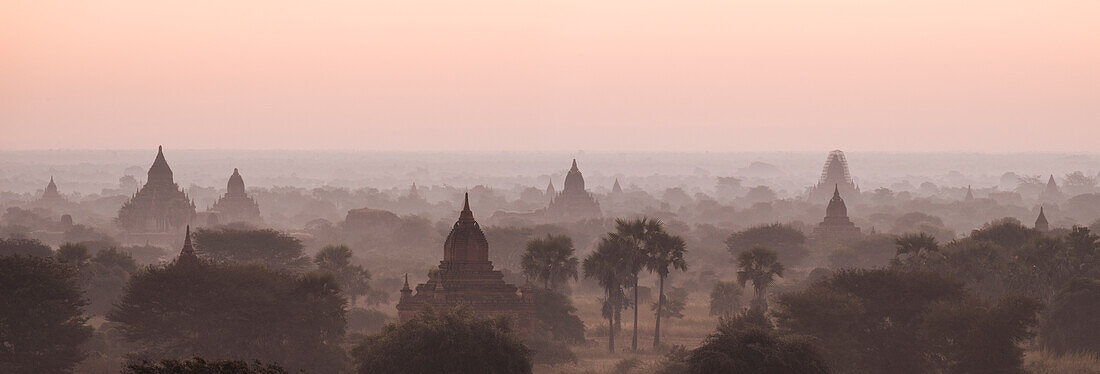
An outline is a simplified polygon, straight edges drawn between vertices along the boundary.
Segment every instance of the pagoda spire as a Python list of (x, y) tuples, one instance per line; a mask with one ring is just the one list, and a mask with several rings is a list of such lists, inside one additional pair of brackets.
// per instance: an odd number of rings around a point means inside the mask
[(464, 195), (463, 209), (460, 213), (459, 221), (473, 221), (474, 219), (473, 214), (470, 208), (469, 201), (469, 194), (467, 191)]
[(1049, 223), (1044, 212), (1044, 208), (1041, 204), (1039, 214), (1035, 222), (1035, 229), (1039, 230), (1044, 232), (1049, 230)]
[(198, 258), (195, 252), (192, 242), (191, 237), (190, 227), (191, 226), (187, 225), (185, 233), (185, 241), (182, 249), (179, 256), (179, 260), (182, 261), (197, 260)]

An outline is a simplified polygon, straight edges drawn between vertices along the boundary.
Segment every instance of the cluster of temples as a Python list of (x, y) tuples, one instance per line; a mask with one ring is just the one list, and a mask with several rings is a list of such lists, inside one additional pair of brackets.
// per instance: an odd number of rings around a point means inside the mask
[[(599, 203), (594, 196), (586, 190), (584, 178), (578, 167), (577, 161), (574, 159), (565, 179), (564, 187), (560, 192), (556, 191), (551, 180), (545, 192), (550, 198), (547, 208), (526, 212), (513, 212), (499, 211), (494, 213), (490, 218), (491, 222), (525, 221), (539, 223), (575, 221), (587, 219), (600, 218), (603, 214)], [(621, 195), (621, 189), (616, 179), (616, 186), (612, 189)]]

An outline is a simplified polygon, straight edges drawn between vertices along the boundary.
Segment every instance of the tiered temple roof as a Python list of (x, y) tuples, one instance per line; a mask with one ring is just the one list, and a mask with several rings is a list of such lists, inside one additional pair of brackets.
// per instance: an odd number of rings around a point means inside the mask
[(830, 197), (829, 186), (833, 186), (842, 193), (847, 196), (852, 197), (858, 196), (860, 192), (852, 179), (844, 153), (839, 150), (833, 150), (828, 156), (818, 183), (812, 189), (810, 195), (810, 201), (817, 202), (823, 202)]
[(463, 210), (444, 243), (443, 258), (437, 270), (429, 272), (427, 282), (415, 286), (415, 293), (406, 280), (397, 306), (399, 317), (402, 322), (409, 320), (418, 312), (428, 307), (438, 308), (449, 308), (461, 305), (469, 306), (475, 313), (484, 316), (506, 315), (511, 318), (520, 334), (533, 333), (535, 323), (533, 294), (526, 287), (522, 293), (516, 286), (504, 282), (502, 273), (494, 268), (488, 257), (489, 243), (469, 207), (468, 193), (465, 195)]
[(1046, 185), (1040, 196), (1040, 201), (1047, 203), (1058, 203), (1065, 200), (1065, 196), (1057, 184), (1052, 174), (1050, 176)]
[(585, 190), (585, 182), (574, 158), (571, 168), (567, 174), (563, 190), (552, 199), (546, 211), (547, 218), (554, 219), (567, 219), (572, 220), (601, 217), (602, 213), (599, 204), (593, 196)]
[(247, 194), (243, 180), (237, 168), (234, 168), (233, 173), (230, 177), (227, 184), (227, 192), (212, 206), (211, 210), (217, 215), (219, 223), (238, 222), (259, 223), (261, 220), (258, 204)]
[(132, 196), (132, 198), (123, 204), (116, 219), (116, 223), (125, 230), (132, 232), (167, 232), (177, 230), (181, 226), (190, 224), (196, 214), (194, 202), (186, 195), (174, 181), (172, 172), (165, 159), (162, 147), (158, 147), (158, 153), (154, 162), (148, 172), (148, 179), (144, 186)]
[(813, 239), (818, 242), (840, 242), (858, 238), (861, 234), (860, 229), (848, 218), (846, 205), (841, 197), (839, 187), (835, 185), (833, 195), (826, 209), (826, 215), (823, 221), (814, 230), (812, 234)]

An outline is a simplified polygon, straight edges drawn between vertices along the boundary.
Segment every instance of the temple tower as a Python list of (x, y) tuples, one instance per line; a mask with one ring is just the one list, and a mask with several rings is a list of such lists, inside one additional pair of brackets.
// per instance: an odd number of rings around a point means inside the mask
[(262, 222), (257, 202), (247, 194), (243, 180), (237, 168), (234, 168), (233, 173), (230, 177), (227, 183), (227, 192), (211, 207), (211, 211), (218, 217), (218, 221), (227, 223), (232, 222), (243, 222), (256, 224)]
[(546, 219), (551, 220), (576, 220), (601, 217), (602, 213), (599, 204), (594, 197), (586, 191), (583, 176), (578, 167), (576, 160), (574, 158), (571, 168), (568, 172), (565, 181), (563, 190), (552, 199), (546, 211)]
[(859, 238), (861, 235), (860, 229), (851, 222), (847, 214), (847, 210), (846, 205), (841, 197), (839, 187), (837, 186), (829, 203), (826, 210), (826, 215), (823, 221), (815, 227), (811, 236), (816, 242), (823, 243), (833, 243), (846, 241)]
[(860, 193), (859, 189), (852, 180), (846, 158), (843, 152), (839, 150), (834, 150), (828, 154), (819, 182), (812, 188), (810, 195), (810, 201), (815, 202), (823, 202), (829, 199), (832, 191), (828, 191), (828, 186), (832, 186), (846, 196), (853, 197), (857, 197)]
[(1059, 203), (1065, 200), (1065, 196), (1060, 189), (1052, 175), (1050, 175), (1047, 183), (1039, 198), (1040, 202), (1049, 203)]
[(1049, 231), (1049, 223), (1045, 215), (1043, 207), (1041, 205), (1039, 214), (1035, 222), (1034, 227), (1037, 230), (1041, 232), (1045, 232)]
[(173, 180), (173, 174), (164, 156), (162, 147), (158, 147), (158, 154), (148, 172), (148, 179), (144, 186), (132, 196), (130, 200), (126, 201), (120, 209), (116, 222), (122, 229), (132, 232), (168, 232), (176, 230), (181, 226), (190, 224), (196, 214), (195, 205)]
[(533, 294), (526, 292), (520, 293), (516, 286), (504, 282), (502, 273), (494, 268), (488, 257), (489, 245), (469, 206), (468, 192), (458, 219), (444, 242), (443, 249), (443, 258), (436, 271), (429, 272), (427, 281), (411, 289), (406, 278), (397, 307), (400, 320), (404, 322), (414, 317), (416, 313), (429, 306), (438, 309), (464, 305), (483, 317), (502, 315), (509, 316), (520, 334), (531, 334), (534, 330), (535, 323)]

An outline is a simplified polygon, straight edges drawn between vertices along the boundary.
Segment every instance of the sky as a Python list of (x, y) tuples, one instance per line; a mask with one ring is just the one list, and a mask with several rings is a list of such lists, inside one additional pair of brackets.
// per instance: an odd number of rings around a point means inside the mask
[(0, 149), (148, 149), (158, 145), (178, 149), (317, 149), (406, 151), (574, 151), (743, 152), (767, 151), (1006, 152), (1097, 152), (1100, 141), (1100, 1), (859, 1), (849, 0), (671, 1), (462, 1), (108, 0), (88, 1), (12, 0), (0, 2)]

